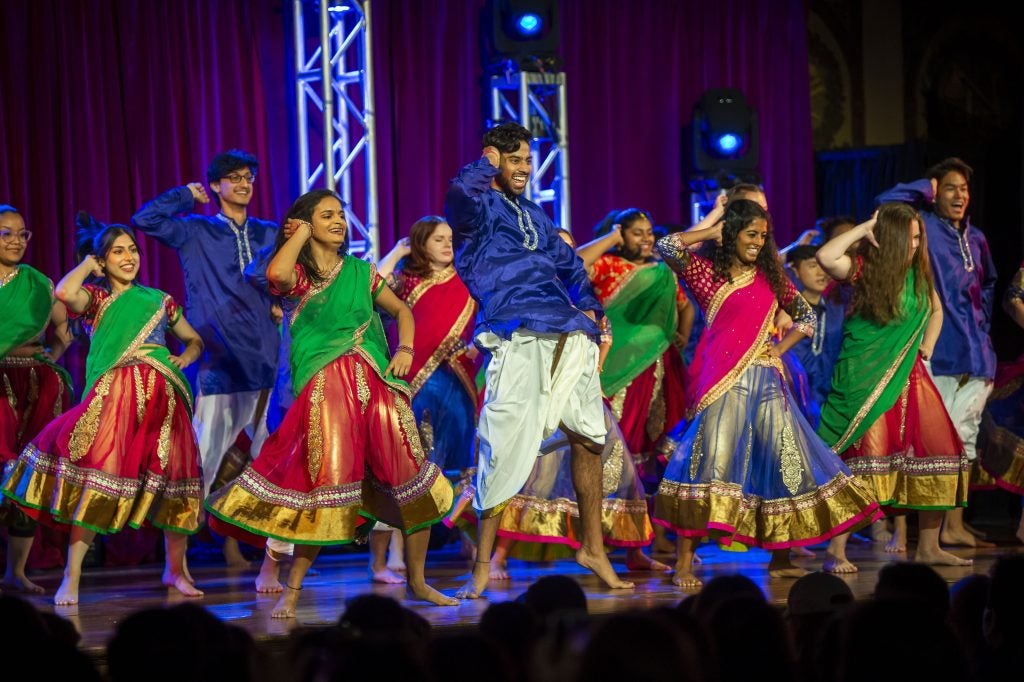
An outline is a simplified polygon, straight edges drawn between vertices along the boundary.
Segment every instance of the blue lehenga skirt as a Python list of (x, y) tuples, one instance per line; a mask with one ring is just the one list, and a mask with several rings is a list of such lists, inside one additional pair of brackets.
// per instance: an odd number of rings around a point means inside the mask
[(413, 398), (412, 405), (424, 449), (429, 453), (429, 459), (444, 471), (461, 471), (475, 467), (475, 446), (476, 406), (457, 376), (448, 366), (443, 365), (435, 370)]
[(814, 544), (868, 523), (880, 515), (876, 499), (852, 475), (837, 455), (818, 437), (801, 412), (784, 381), (780, 367), (765, 358), (748, 367), (733, 386), (690, 421), (679, 424), (669, 435), (674, 447), (655, 500), (654, 522), (688, 537), (715, 536), (723, 545), (736, 541), (772, 550)]

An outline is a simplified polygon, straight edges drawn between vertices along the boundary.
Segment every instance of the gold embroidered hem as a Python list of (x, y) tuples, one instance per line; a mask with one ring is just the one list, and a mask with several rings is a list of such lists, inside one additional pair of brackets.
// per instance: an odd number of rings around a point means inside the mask
[(48, 513), (58, 523), (79, 525), (103, 534), (117, 533), (127, 525), (137, 529), (147, 522), (159, 528), (186, 533), (198, 531), (201, 505), (202, 484), (200, 479), (169, 480), (148, 473), (141, 479), (116, 477), (97, 470), (80, 468), (69, 462), (39, 451), (30, 445), (16, 462), (4, 484), (3, 493), (25, 507)]
[[(526, 542), (553, 542), (579, 547), (583, 538), (577, 503), (564, 498), (549, 500), (521, 495), (517, 495), (511, 499), (502, 514), (498, 534)], [(602, 532), (606, 544), (618, 546), (647, 546), (653, 539), (653, 529), (648, 514), (646, 500), (603, 499), (601, 512)]]
[(1024, 439), (1008, 429), (997, 425), (988, 412), (983, 415), (978, 447), (981, 464), (986, 472), (991, 475), (997, 485), (1018, 494), (1024, 494)]
[(663, 480), (656, 495), (654, 517), (656, 523), (676, 529), (681, 535), (697, 537), (712, 534), (725, 538), (726, 543), (736, 540), (770, 549), (779, 549), (816, 543), (867, 524), (878, 515), (878, 506), (867, 489), (852, 477), (839, 473), (824, 485), (813, 491), (797, 497), (766, 500), (755, 495), (744, 494), (740, 485), (715, 481), (709, 484), (686, 484)]
[(864, 456), (847, 458), (845, 462), (852, 472), (883, 506), (917, 509), (949, 509), (959, 506), (966, 506), (969, 487), (969, 464), (965, 456), (955, 456), (919, 458), (898, 454), (890, 456)]

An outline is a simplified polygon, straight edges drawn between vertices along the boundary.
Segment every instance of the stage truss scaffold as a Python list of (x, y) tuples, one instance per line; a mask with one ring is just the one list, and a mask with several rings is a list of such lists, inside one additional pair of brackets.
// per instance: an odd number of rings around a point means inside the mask
[(375, 261), (379, 256), (377, 162), (375, 140), (374, 89), (370, 0), (293, 0), (296, 112), (300, 190), (304, 193), (318, 186), (336, 190), (348, 204), (349, 253)]
[(534, 137), (531, 146), (533, 173), (526, 192), (526, 197), (543, 206), (550, 203), (553, 222), (560, 228), (571, 230), (570, 217), (568, 146), (568, 118), (566, 92), (566, 78), (564, 72), (550, 73), (523, 71), (519, 70), (490, 76), (491, 124), (514, 121), (529, 129)]

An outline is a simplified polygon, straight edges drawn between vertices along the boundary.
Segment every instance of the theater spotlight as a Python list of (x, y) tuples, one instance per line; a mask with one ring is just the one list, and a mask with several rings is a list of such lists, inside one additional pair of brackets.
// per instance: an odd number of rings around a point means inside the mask
[(747, 105), (745, 97), (741, 91), (734, 89), (713, 89), (705, 91), (694, 110), (693, 119), (693, 137), (694, 169), (701, 173), (714, 173), (718, 171), (752, 171), (756, 168), (759, 158), (757, 117), (755, 111)]
[(488, 0), (485, 10), (485, 16), (482, 34), (485, 42), (485, 50), (491, 65), (506, 64), (510, 61), (519, 69), (525, 71), (556, 71), (558, 65), (557, 54), (560, 42), (557, 0)]

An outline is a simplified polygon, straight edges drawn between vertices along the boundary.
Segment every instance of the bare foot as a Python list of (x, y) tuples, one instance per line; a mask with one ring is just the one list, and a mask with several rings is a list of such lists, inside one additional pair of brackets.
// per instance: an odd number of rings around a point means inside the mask
[(455, 593), (455, 599), (477, 599), (481, 597), (488, 584), (490, 569), (490, 562), (486, 562), (474, 561), (472, 575), (465, 585)]
[(871, 535), (874, 542), (878, 544), (887, 544), (893, 538), (893, 533), (888, 529), (887, 522), (883, 519), (882, 519), (871, 524)]
[(582, 546), (576, 553), (576, 560), (579, 565), (591, 571), (596, 575), (611, 589), (634, 589), (634, 583), (622, 580), (615, 572), (603, 550), (595, 554)]
[(504, 560), (492, 560), (490, 565), (489, 576), (489, 580), (507, 581), (511, 579), (510, 575), (507, 569), (507, 564)]
[(294, 618), (296, 614), (296, 608), (298, 599), (301, 591), (290, 588), (284, 590), (271, 612), (271, 618)]
[(969, 566), (973, 564), (973, 560), (962, 558), (940, 549), (925, 551), (919, 548), (915, 555), (915, 561), (925, 564), (943, 566)]
[(804, 547), (792, 547), (790, 550), (791, 555), (797, 557), (813, 558), (816, 556), (814, 552)]
[(407, 573), (407, 568), (405, 562), (400, 558), (398, 559), (390, 559), (387, 561), (386, 568), (396, 573)]
[(437, 606), (455, 606), (459, 604), (459, 599), (446, 596), (432, 587), (425, 583), (418, 585), (414, 585), (410, 583), (406, 588), (407, 596), (410, 600), (425, 601)]
[(226, 537), (222, 549), (226, 565), (230, 568), (247, 568), (251, 567), (252, 563), (242, 555), (237, 539)]
[(807, 570), (793, 564), (789, 557), (788, 552), (784, 552), (779, 556), (773, 556), (768, 566), (768, 573), (771, 578), (799, 578), (810, 573)]
[(28, 579), (24, 573), (16, 573), (12, 572), (4, 577), (2, 583), (3, 587), (11, 589), (28, 594), (41, 594), (45, 593), (44, 588)]
[(684, 589), (697, 589), (701, 588), (703, 584), (701, 580), (695, 576), (692, 571), (682, 572), (677, 571), (672, 579), (672, 583), (677, 586)]
[(375, 583), (390, 584), (404, 584), (407, 579), (386, 567), (382, 569), (371, 569), (370, 572), (371, 581)]
[(822, 570), (827, 573), (840, 574), (850, 574), (858, 572), (859, 568), (845, 557), (838, 557), (826, 552), (826, 558), (823, 564)]
[(650, 571), (654, 572), (671, 571), (672, 567), (645, 555), (642, 550), (636, 547), (635, 551), (631, 550), (627, 553), (626, 562), (626, 566), (629, 571)]
[(262, 594), (282, 593), (283, 587), (279, 580), (280, 562), (273, 559), (268, 555), (264, 559), (255, 582), (256, 592)]
[(175, 574), (165, 571), (161, 581), (165, 586), (175, 589), (184, 596), (189, 597), (201, 597), (205, 595), (201, 590), (197, 589), (189, 579), (183, 573)]
[(54, 597), (54, 604), (58, 606), (64, 606), (78, 604), (79, 598), (79, 583), (80, 575), (70, 575), (66, 573)]
[(974, 548), (992, 548), (997, 545), (977, 537), (965, 528), (953, 530), (944, 527), (940, 533), (940, 543), (944, 545)]
[(894, 534), (893, 536), (886, 545), (885, 550), (891, 554), (904, 554), (906, 551), (906, 544), (899, 536)]

